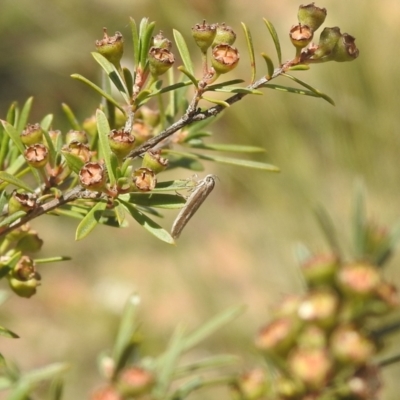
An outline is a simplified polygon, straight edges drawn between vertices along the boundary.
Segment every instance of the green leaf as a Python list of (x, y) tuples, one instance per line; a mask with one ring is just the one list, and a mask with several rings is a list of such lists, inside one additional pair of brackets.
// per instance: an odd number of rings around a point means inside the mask
[(54, 116), (52, 115), (54, 114), (49, 114), (45, 116), (40, 123), (41, 128), (46, 131), (48, 131), (52, 124)]
[(25, 150), (25, 148), (21, 140), (19, 131), (6, 121), (2, 120), (1, 121), (4, 129), (10, 138), (18, 149), (21, 154), (23, 154)]
[(245, 81), (241, 79), (235, 79), (233, 80), (222, 82), (216, 84), (210, 85), (206, 87), (206, 91), (214, 91), (217, 89), (221, 89), (225, 87), (237, 84), (242, 83)]
[(10, 123), (11, 125), (15, 126), (16, 121), (18, 113), (18, 104), (15, 100), (14, 102), (12, 102), (7, 112), (6, 119), (6, 121)]
[(280, 91), (309, 96), (313, 97), (322, 98), (329, 102), (330, 104), (335, 105), (333, 100), (328, 97), (328, 96), (315, 93), (314, 91), (309, 91), (302, 89), (290, 87), (283, 86), (281, 85), (269, 84), (265, 84), (260, 87), (278, 90)]
[(33, 101), (33, 97), (30, 97), (25, 103), (22, 109), (18, 122), (16, 129), (18, 133), (21, 133), (23, 129), (25, 129), (29, 119), (29, 116), (31, 109)]
[(97, 52), (92, 52), (92, 57), (96, 60), (106, 73), (115, 86), (122, 96), (125, 102), (129, 105), (130, 101), (128, 96), (129, 92), (125, 84), (124, 79), (120, 75), (116, 67), (103, 56)]
[(55, 377), (51, 382), (48, 392), (48, 400), (62, 400), (63, 394), (63, 381), (60, 377)]
[(194, 70), (187, 44), (186, 44), (185, 40), (180, 32), (174, 29), (173, 28), (173, 33), (175, 41), (176, 44), (182, 60), (184, 64), (186, 71), (188, 71), (193, 77), (194, 75)]
[(152, 191), (154, 192), (175, 191), (179, 190), (190, 189), (196, 186), (198, 184), (192, 179), (185, 179), (183, 180), (178, 180), (170, 181), (158, 182), (155, 189)]
[(145, 229), (159, 239), (169, 244), (175, 244), (175, 242), (171, 235), (164, 229), (154, 221), (141, 212), (133, 205), (121, 199), (120, 198), (120, 202), (124, 205), (131, 216)]
[(186, 336), (184, 343), (184, 350), (186, 351), (194, 347), (209, 337), (217, 331), (230, 323), (243, 313), (246, 307), (242, 305), (240, 306), (236, 306), (229, 308), (221, 313), (217, 315), (207, 322), (198, 328), (190, 334)]
[(229, 88), (220, 88), (215, 90), (215, 92), (230, 93), (235, 93), (250, 94), (263, 95), (263, 92), (260, 91), (256, 89), (251, 89), (243, 87), (231, 87)]
[(148, 207), (153, 207), (167, 209), (179, 209), (184, 205), (186, 201), (184, 197), (180, 195), (165, 194), (155, 193), (129, 193), (127, 201), (131, 203)]
[(116, 180), (115, 175), (115, 171), (111, 160), (111, 156), (112, 152), (109, 145), (108, 136), (110, 132), (110, 127), (107, 119), (103, 111), (97, 108), (96, 115), (97, 125), (101, 157), (103, 157), (106, 166), (109, 179), (111, 186), (115, 184)]
[(21, 188), (31, 193), (35, 192), (34, 191), (29, 185), (15, 176), (3, 171), (0, 171), (0, 180), (6, 181), (7, 182), (19, 188)]
[(309, 70), (310, 68), (310, 66), (306, 64), (297, 64), (299, 65), (294, 65), (289, 67), (287, 70), (290, 71), (302, 71)]
[(25, 216), (26, 214), (26, 212), (22, 211), (17, 211), (12, 214), (8, 216), (1, 221), (0, 223), (0, 227), (7, 226), (14, 222), (15, 221)]
[(139, 325), (137, 317), (138, 313), (138, 307), (140, 303), (140, 298), (138, 294), (134, 293), (129, 298), (125, 306), (122, 317), (121, 317), (117, 335), (112, 352), (112, 358), (115, 364), (117, 371), (123, 366), (123, 360), (127, 350), (131, 344), (133, 336), (135, 333)]
[(11, 331), (4, 327), (0, 326), (0, 336), (2, 336), (10, 338), (19, 338), (19, 336), (15, 333)]
[(256, 78), (256, 65), (255, 61), (254, 48), (251, 34), (248, 28), (245, 23), (242, 22), (241, 24), (244, 31), (245, 36), (249, 54), (251, 71), (251, 82), (254, 82)]
[(335, 105), (334, 101), (328, 96), (325, 94), (316, 89), (299, 79), (289, 74), (285, 73), (283, 73), (282, 76), (284, 76), (292, 80), (301, 85), (312, 92), (318, 97), (320, 97), (324, 99), (328, 102), (333, 105)]
[(163, 153), (170, 154), (173, 156), (169, 158), (169, 163), (168, 168), (169, 170), (178, 167), (187, 169), (198, 172), (203, 171), (204, 167), (202, 163), (198, 161), (199, 157), (196, 155), (189, 153), (185, 153), (173, 150), (167, 149), (163, 149)]
[(78, 120), (72, 110), (66, 103), (61, 103), (62, 109), (68, 120), (73, 130), (81, 131), (82, 129), (81, 125), (79, 124)]
[(355, 187), (353, 203), (353, 236), (355, 257), (358, 258), (364, 255), (365, 251), (366, 238), (365, 234), (366, 234), (365, 230), (367, 226), (366, 212), (365, 201), (365, 190), (362, 184), (358, 182)]
[(221, 106), (225, 108), (229, 108), (230, 106), (230, 104), (225, 101), (217, 99), (210, 98), (203, 95), (201, 98), (213, 104), (215, 104)]
[(273, 76), (274, 70), (274, 66), (272, 61), (270, 57), (265, 53), (261, 53), (261, 55), (264, 59), (267, 65), (268, 74), (267, 77), (269, 79)]
[(155, 26), (155, 22), (148, 23), (148, 19), (143, 18), (141, 22), (140, 33), (139, 37), (140, 43), (140, 65), (144, 71), (148, 58), (148, 54), (151, 44), (153, 31)]
[(27, 373), (22, 376), (21, 381), (30, 385), (38, 383), (42, 381), (52, 379), (58, 375), (64, 373), (69, 369), (69, 365), (65, 363), (54, 363), (41, 368), (37, 369)]
[(139, 64), (139, 39), (137, 27), (135, 20), (131, 17), (130, 18), (130, 23), (132, 38), (133, 44), (134, 64), (136, 68)]
[(122, 111), (125, 116), (125, 111), (121, 105), (110, 95), (102, 89), (95, 84), (90, 81), (86, 78), (79, 74), (72, 74), (71, 77), (80, 81), (88, 85), (107, 100), (113, 104), (116, 107)]
[(167, 349), (165, 353), (159, 358), (157, 367), (156, 372), (158, 377), (156, 386), (153, 392), (156, 399), (162, 400), (166, 399), (167, 393), (174, 376), (174, 372), (177, 366), (180, 356), (183, 351), (184, 341), (184, 337), (185, 331), (182, 326), (178, 326), (175, 330)]
[(271, 22), (264, 18), (265, 19), (263, 19), (266, 25), (273, 40), (277, 54), (279, 64), (281, 65), (282, 63), (281, 47), (280, 45), (279, 38), (275, 29), (275, 28)]
[(67, 151), (61, 151), (69, 168), (78, 175), (80, 171), (84, 164), (84, 162), (81, 158), (74, 154), (70, 153)]
[(56, 256), (52, 257), (48, 257), (41, 259), (36, 259), (34, 260), (36, 264), (45, 264), (57, 262), (64, 261), (70, 261), (72, 258), (68, 256)]
[(89, 235), (89, 234), (96, 226), (98, 224), (103, 212), (107, 208), (107, 203), (103, 201), (98, 201), (90, 210), (87, 214), (78, 225), (75, 236), (75, 240), (80, 240), (84, 238)]
[(340, 246), (333, 222), (329, 214), (323, 206), (320, 206), (315, 209), (315, 214), (319, 225), (328, 243), (331, 248), (332, 252), (340, 256), (341, 254)]
[(261, 147), (241, 145), (229, 144), (206, 144), (200, 140), (199, 141), (191, 140), (189, 142), (190, 146), (197, 149), (201, 149), (217, 151), (229, 152), (252, 153), (264, 153), (265, 149)]
[(179, 82), (165, 87), (159, 90), (151, 92), (151, 94), (149, 94), (149, 97), (153, 97), (160, 94), (170, 92), (168, 91), (173, 91), (190, 85), (194, 82), (191, 81), (186, 81), (182, 82)]
[(124, 67), (123, 70), (124, 78), (130, 99), (133, 95), (133, 83), (134, 85), (133, 77), (129, 69)]
[(208, 137), (212, 136), (212, 133), (208, 132), (195, 131), (195, 132), (190, 133), (184, 138), (183, 142), (186, 143), (190, 142), (193, 140), (200, 139), (204, 137)]
[(184, 66), (179, 66), (177, 69), (183, 73), (183, 74), (187, 76), (196, 88), (197, 88), (198, 84), (198, 81), (193, 74), (188, 71)]

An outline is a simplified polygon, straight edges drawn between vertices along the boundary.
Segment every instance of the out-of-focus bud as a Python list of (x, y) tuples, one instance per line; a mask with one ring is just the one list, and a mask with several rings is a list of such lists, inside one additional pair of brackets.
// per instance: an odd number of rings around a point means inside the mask
[(84, 130), (88, 135), (92, 137), (96, 135), (97, 131), (97, 123), (96, 118), (93, 114), (92, 116), (87, 118), (83, 121), (82, 126)]
[(114, 65), (118, 67), (123, 54), (123, 35), (119, 32), (115, 32), (115, 36), (108, 36), (106, 28), (103, 28), (103, 39), (99, 40), (95, 42), (97, 50), (103, 56)]
[(142, 106), (135, 115), (136, 116), (137, 115), (139, 119), (143, 120), (143, 122), (149, 126), (154, 127), (155, 127), (159, 124), (160, 120), (160, 113), (158, 110), (154, 110), (148, 107), (144, 106)]
[(207, 24), (205, 19), (202, 24), (197, 24), (192, 27), (192, 35), (197, 45), (204, 54), (207, 50), (212, 44), (216, 35), (216, 26), (213, 24)]
[(313, 3), (306, 5), (300, 5), (298, 12), (298, 20), (301, 25), (307, 25), (311, 30), (313, 32), (319, 28), (325, 20), (327, 15), (327, 10), (324, 8), (320, 8), (314, 5), (314, 1)]
[(76, 141), (80, 143), (84, 143), (84, 144), (88, 143), (88, 139), (86, 134), (84, 131), (70, 130), (71, 131), (67, 132), (65, 142), (66, 140), (66, 144), (68, 144), (74, 141)]
[(302, 348), (300, 349), (295, 349), (290, 355), (288, 361), (288, 366), (293, 376), (300, 380), (306, 387), (315, 390), (321, 390), (325, 385), (332, 370), (333, 363), (326, 349), (306, 349)]
[(305, 388), (303, 384), (297, 379), (292, 379), (286, 376), (281, 376), (276, 379), (275, 385), (275, 389), (279, 399), (286, 400), (292, 400), (303, 399), (301, 396), (305, 393)]
[(227, 44), (220, 44), (213, 47), (212, 56), (212, 65), (215, 70), (218, 74), (224, 74), (229, 72), (235, 68), (238, 64), (240, 57), (238, 50), (234, 47)]
[(363, 365), (376, 353), (376, 347), (372, 340), (368, 338), (360, 332), (360, 329), (350, 324), (348, 325), (342, 325), (336, 328), (332, 333), (330, 340), (330, 346), (331, 352), (334, 358), (343, 364), (356, 365)]
[(371, 259), (375, 259), (378, 255), (380, 259), (380, 264), (383, 264), (391, 254), (392, 250), (390, 245), (391, 237), (389, 230), (385, 227), (378, 224), (373, 221), (369, 221), (364, 228), (365, 247), (365, 256)]
[(236, 38), (236, 34), (232, 28), (224, 23), (220, 24), (218, 24), (216, 28), (216, 34), (214, 39), (212, 43), (212, 47), (222, 44), (232, 45), (235, 42)]
[(13, 291), (18, 295), (22, 297), (28, 298), (35, 294), (37, 286), (39, 286), (41, 278), (39, 274), (36, 270), (35, 264), (33, 260), (27, 256), (22, 256), (21, 258), (13, 269), (9, 274), (8, 278), (9, 284)]
[(110, 386), (105, 386), (94, 391), (90, 396), (90, 400), (123, 400), (123, 398), (114, 387)]
[(298, 295), (289, 295), (284, 298), (279, 304), (274, 313), (274, 315), (276, 318), (292, 316), (298, 317), (297, 316), (298, 309), (302, 301), (302, 296)]
[(152, 190), (155, 188), (157, 181), (155, 173), (151, 169), (147, 168), (139, 168), (134, 171), (133, 176), (133, 182), (135, 186), (136, 189), (143, 192), (147, 192)]
[(139, 367), (129, 367), (122, 371), (118, 377), (117, 388), (124, 398), (129, 396), (130, 397), (134, 397), (143, 395), (150, 392), (155, 382), (155, 378), (153, 374), (149, 371)]
[(298, 309), (298, 315), (301, 320), (315, 324), (322, 328), (327, 329), (331, 328), (336, 321), (338, 307), (339, 305), (339, 300), (337, 294), (333, 291), (329, 289), (318, 289), (310, 292), (305, 296)]
[(317, 348), (321, 349), (326, 347), (327, 343), (327, 337), (326, 333), (323, 329), (319, 327), (314, 325), (305, 326), (299, 335), (297, 341), (297, 346), (300, 348), (314, 349)]
[(51, 140), (51, 141), (55, 147), (56, 147), (60, 137), (61, 137), (61, 131), (59, 130), (54, 130), (52, 129), (48, 131), (48, 134)]
[(165, 73), (170, 68), (171, 68), (175, 61), (174, 56), (168, 49), (160, 48), (156, 47), (152, 47), (149, 51), (149, 58), (148, 56), (150, 73), (156, 78), (161, 75)]
[(142, 167), (150, 169), (156, 174), (157, 174), (163, 171), (167, 168), (168, 164), (168, 159), (161, 157), (161, 151), (156, 151), (150, 150), (145, 153), (145, 154), (143, 158), (142, 165)]
[(31, 145), (25, 149), (24, 153), (24, 157), (28, 164), (35, 168), (41, 168), (45, 166), (48, 162), (49, 158), (49, 155), (48, 148), (44, 145), (40, 143), (36, 143), (36, 144)]
[(358, 262), (359, 263), (346, 264), (339, 270), (336, 277), (338, 286), (343, 293), (348, 295), (357, 297), (370, 298), (374, 296), (377, 288), (382, 280), (379, 272), (376, 267), (366, 263)]
[(340, 392), (343, 397), (348, 398), (363, 400), (377, 399), (381, 397), (380, 395), (382, 387), (382, 381), (379, 368), (376, 366), (368, 365), (364, 367), (357, 370), (357, 371), (348, 381), (345, 389)]
[(282, 318), (274, 320), (261, 329), (257, 335), (255, 341), (256, 347), (263, 352), (269, 355), (281, 357), (285, 357), (292, 347), (296, 340), (301, 327), (301, 324), (297, 317), (282, 317)]
[(34, 210), (37, 206), (37, 195), (30, 193), (26, 193), (21, 190), (14, 190), (12, 193), (10, 198), (8, 202), (8, 212), (10, 215), (17, 211), (22, 211), (29, 212)]
[(83, 162), (87, 162), (91, 159), (92, 153), (88, 145), (80, 142), (74, 141), (64, 146), (63, 145), (62, 152), (66, 152), (76, 156), (80, 158)]
[(43, 131), (39, 123), (34, 123), (36, 124), (28, 124), (24, 130), (22, 132), (20, 136), (22, 143), (28, 146), (36, 143), (40, 143), (42, 140), (43, 135)]
[(143, 121), (139, 120), (136, 120), (133, 125), (132, 128), (132, 132), (131, 132), (135, 138), (135, 146), (138, 146), (146, 141), (153, 136), (153, 132), (152, 128)]
[(352, 61), (359, 56), (359, 51), (355, 44), (355, 38), (345, 32), (337, 42), (332, 52), (332, 60), (337, 62), (341, 62)]
[(306, 25), (299, 24), (292, 26), (292, 27), (289, 33), (290, 39), (292, 43), (297, 49), (301, 49), (305, 47), (312, 41), (313, 37), (313, 33), (311, 29)]
[(172, 45), (171, 41), (167, 39), (164, 35), (162, 31), (160, 31), (157, 35), (152, 38), (152, 45), (153, 47), (160, 48), (164, 49), (171, 50)]
[(236, 391), (236, 398), (242, 400), (256, 400), (264, 398), (269, 391), (270, 387), (266, 374), (264, 370), (260, 368), (255, 368), (239, 376), (233, 388), (235, 394)]
[(80, 184), (85, 188), (92, 191), (100, 191), (106, 186), (107, 176), (105, 168), (103, 164), (99, 162), (86, 162), (80, 171), (79, 176)]
[(122, 129), (117, 130), (113, 130), (109, 133), (108, 138), (109, 144), (111, 149), (115, 155), (119, 158), (123, 158), (132, 150), (135, 145), (135, 137), (131, 133), (127, 132)]
[(309, 259), (303, 264), (301, 266), (303, 275), (307, 283), (311, 287), (326, 285), (331, 285), (334, 281), (334, 277), (336, 273), (340, 266), (338, 257), (333, 254), (319, 254)]

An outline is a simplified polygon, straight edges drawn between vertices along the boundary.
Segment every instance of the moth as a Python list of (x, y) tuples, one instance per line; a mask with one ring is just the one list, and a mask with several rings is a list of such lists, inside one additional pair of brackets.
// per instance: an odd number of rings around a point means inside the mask
[(206, 177), (199, 181), (189, 196), (184, 206), (179, 213), (174, 222), (171, 229), (171, 236), (175, 239), (179, 238), (182, 231), (187, 224), (212, 191), (215, 185), (215, 175), (209, 175), (206, 176)]

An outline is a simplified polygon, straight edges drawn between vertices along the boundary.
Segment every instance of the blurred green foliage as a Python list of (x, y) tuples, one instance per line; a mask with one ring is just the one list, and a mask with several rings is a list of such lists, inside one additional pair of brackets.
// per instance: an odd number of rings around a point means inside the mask
[[(268, 318), (271, 308), (285, 293), (302, 290), (292, 248), (300, 240), (318, 251), (326, 246), (313, 218), (312, 208), (320, 202), (329, 210), (337, 227), (348, 226), (352, 189), (356, 179), (363, 179), (368, 190), (368, 207), (371, 215), (390, 225), (399, 219), (400, 170), (397, 166), (400, 143), (398, 124), (398, 96), (400, 61), (398, 57), (400, 4), (392, 0), (339, 2), (326, 0), (316, 5), (328, 8), (327, 26), (337, 26), (356, 37), (361, 56), (354, 63), (315, 65), (309, 71), (293, 73), (334, 98), (336, 107), (317, 99), (266, 90), (264, 97), (249, 97), (227, 110), (214, 129), (216, 140), (263, 146), (267, 149), (269, 161), (281, 168), (281, 174), (276, 175), (211, 164), (208, 170), (221, 178), (218, 187), (187, 228), (177, 248), (171, 248), (145, 234), (136, 225), (122, 231), (99, 227), (87, 241), (73, 242), (75, 223), (47, 216), (34, 224), (47, 243), (44, 256), (53, 255), (52, 248), (72, 256), (74, 261), (42, 270), (43, 286), (32, 301), (12, 297), (2, 316), (6, 327), (25, 334), (18, 340), (8, 340), (4, 355), (19, 362), (22, 368), (31, 368), (57, 361), (72, 362), (66, 398), (82, 398), (97, 381), (95, 362), (96, 354), (111, 342), (124, 301), (135, 288), (143, 297), (142, 317), (149, 355), (161, 348), (175, 325), (181, 321), (195, 325), (231, 304), (248, 304), (247, 314), (205, 346), (211, 351), (236, 352), (252, 363), (254, 332)], [(94, 80), (100, 71), (88, 52), (94, 51), (94, 40), (101, 38), (103, 25), (112, 33), (118, 30), (129, 39), (128, 18), (148, 16), (170, 38), (173, 26), (190, 39), (190, 29), (197, 21), (226, 22), (239, 33), (237, 45), (245, 55), (245, 43), (240, 26), (242, 20), (251, 29), (257, 53), (266, 52), (273, 56), (273, 46), (261, 17), (265, 17), (274, 23), (282, 42), (283, 60), (291, 58), (294, 52), (288, 38), (288, 30), (295, 22), (299, 2), (290, 0), (257, 2), (220, 0), (120, 0), (116, 2), (101, 0), (52, 0), (2, 0), (0, 16), (1, 51), (0, 64), (0, 115), (4, 116), (11, 101), (18, 100), (20, 104), (29, 96), (35, 96), (33, 115), (38, 121), (45, 113), (53, 112), (59, 129), (67, 129), (67, 122), (62, 115), (61, 102), (67, 102), (82, 119), (93, 111), (99, 102), (94, 93), (68, 76), (76, 72)], [(400, 366), (391, 366), (384, 375), (388, 386), (384, 400), (395, 399), (400, 388), (396, 379)], [(396, 255), (387, 271), (388, 279), (400, 285), (399, 259)], [(233, 76), (249, 78), (248, 61), (244, 55)], [(264, 62), (258, 57), (258, 72), (263, 74)], [(29, 320), (29, 332), (24, 328)], [(199, 50), (193, 45), (194, 55)]]

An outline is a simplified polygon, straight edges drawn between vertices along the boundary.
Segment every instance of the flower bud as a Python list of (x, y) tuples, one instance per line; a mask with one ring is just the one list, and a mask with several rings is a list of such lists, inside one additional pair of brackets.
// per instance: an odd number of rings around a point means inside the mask
[(300, 5), (298, 12), (298, 20), (301, 25), (307, 25), (311, 30), (313, 32), (321, 26), (325, 20), (327, 15), (327, 10), (324, 8), (319, 8), (312, 3), (307, 5)]
[(338, 62), (342, 62), (351, 61), (355, 59), (359, 56), (359, 51), (355, 44), (355, 38), (345, 32), (337, 42), (332, 52), (332, 60)]
[(286, 400), (292, 400), (303, 399), (302, 395), (304, 394), (305, 388), (303, 384), (297, 379), (293, 379), (287, 376), (281, 376), (276, 379), (275, 385), (275, 389), (279, 399)]
[(290, 355), (288, 361), (288, 366), (293, 376), (300, 380), (307, 388), (314, 390), (322, 390), (331, 374), (333, 363), (326, 349), (295, 349)]
[(40, 143), (42, 140), (43, 135), (43, 131), (39, 123), (35, 123), (37, 124), (28, 124), (24, 130), (22, 132), (20, 136), (22, 143), (28, 146), (36, 143)]
[(266, 394), (270, 389), (266, 375), (264, 370), (260, 368), (255, 368), (239, 376), (237, 381), (235, 385), (237, 389), (238, 393), (237, 398), (241, 400), (256, 400), (264, 398)]
[(327, 343), (326, 333), (323, 329), (315, 325), (311, 325), (309, 326), (305, 326), (301, 333), (299, 335), (297, 339), (297, 346), (300, 348), (314, 349), (318, 349), (325, 348)]
[(212, 58), (211, 62), (213, 67), (218, 74), (224, 74), (234, 69), (238, 64), (240, 57), (238, 50), (234, 47), (227, 44), (220, 44), (213, 47)]
[(164, 37), (163, 33), (161, 30), (157, 35), (152, 38), (152, 46), (158, 48), (169, 50), (171, 50), (172, 45), (171, 41)]
[(192, 35), (197, 45), (204, 54), (207, 50), (212, 44), (216, 35), (216, 26), (213, 24), (207, 24), (205, 19), (202, 24), (197, 24), (192, 27)]
[(220, 24), (218, 24), (216, 28), (216, 34), (212, 44), (212, 47), (214, 47), (221, 44), (231, 45), (235, 42), (236, 38), (236, 34), (232, 28), (224, 23)]
[(152, 190), (155, 188), (157, 181), (155, 173), (150, 169), (149, 168), (145, 168), (141, 167), (143, 168), (136, 169), (133, 174), (133, 182), (136, 189), (143, 192), (147, 192)]
[(70, 130), (71, 131), (67, 132), (65, 141), (67, 145), (68, 144), (74, 141), (85, 144), (88, 143), (88, 139), (86, 134), (84, 131)]
[(140, 396), (144, 394), (149, 393), (154, 385), (155, 381), (154, 375), (150, 372), (142, 368), (136, 367), (128, 367), (119, 374), (117, 385), (118, 391), (121, 393), (123, 397), (133, 397)]
[(8, 203), (8, 212), (10, 215), (17, 211), (22, 211), (29, 212), (34, 210), (37, 206), (37, 195), (30, 193), (26, 193), (21, 190), (14, 190), (12, 193)]
[(48, 148), (44, 145), (40, 143), (36, 143), (36, 144), (31, 145), (25, 149), (24, 153), (24, 157), (28, 164), (33, 167), (36, 168), (41, 168), (45, 166), (47, 164), (49, 159), (49, 155)]
[(338, 257), (333, 254), (320, 254), (311, 258), (304, 263), (301, 267), (303, 275), (307, 283), (311, 287), (325, 285), (329, 285), (333, 283), (335, 275), (340, 266)]
[(174, 56), (168, 49), (153, 47), (149, 51), (149, 58), (148, 56), (150, 73), (156, 78), (161, 75), (165, 73), (170, 68), (171, 68), (175, 61)]
[(116, 130), (114, 129), (109, 133), (108, 138), (109, 144), (111, 149), (115, 155), (119, 158), (123, 158), (132, 150), (135, 145), (135, 137), (131, 134), (122, 129)]
[(369, 298), (373, 297), (377, 288), (381, 282), (381, 277), (377, 268), (366, 263), (358, 262), (359, 263), (346, 264), (339, 270), (336, 277), (338, 285), (342, 292), (350, 296), (356, 297)]
[(101, 191), (105, 186), (107, 180), (107, 176), (105, 168), (103, 163), (98, 162), (86, 162), (79, 172), (79, 176), (80, 184), (85, 188), (92, 191)]
[(274, 320), (260, 330), (255, 340), (256, 347), (263, 352), (269, 355), (281, 357), (287, 354), (294, 344), (301, 326), (301, 325), (298, 319), (291, 317), (285, 317)]
[(376, 353), (376, 347), (372, 340), (368, 338), (361, 333), (359, 328), (349, 324), (350, 325), (341, 325), (333, 331), (330, 340), (330, 347), (333, 357), (341, 363), (349, 365), (363, 365)]
[(290, 39), (292, 43), (297, 49), (301, 49), (305, 47), (312, 41), (313, 37), (313, 33), (311, 29), (306, 25), (299, 24), (292, 26), (292, 27), (289, 33)]
[(145, 154), (143, 158), (142, 165), (142, 167), (150, 169), (156, 174), (157, 174), (163, 171), (167, 168), (168, 164), (168, 159), (161, 157), (161, 152), (159, 151), (150, 150), (145, 153)]
[(319, 289), (310, 292), (307, 294), (301, 303), (298, 310), (298, 315), (301, 320), (314, 323), (320, 327), (328, 329), (335, 323), (339, 304), (339, 299), (335, 292), (334, 292), (329, 289)]
[(123, 54), (123, 35), (119, 32), (115, 32), (115, 35), (110, 37), (107, 33), (107, 29), (103, 27), (103, 39), (95, 41), (96, 47), (98, 52), (102, 55), (115, 66), (118, 67)]

